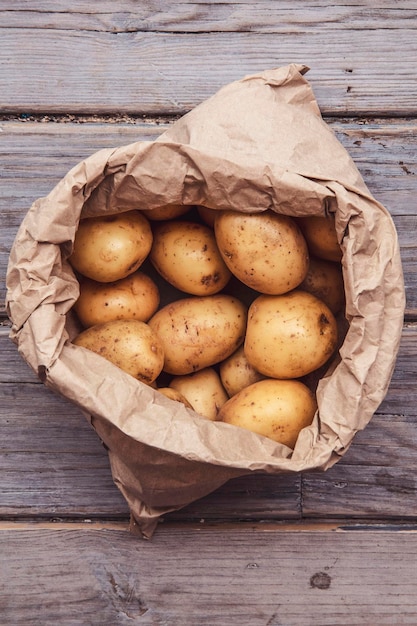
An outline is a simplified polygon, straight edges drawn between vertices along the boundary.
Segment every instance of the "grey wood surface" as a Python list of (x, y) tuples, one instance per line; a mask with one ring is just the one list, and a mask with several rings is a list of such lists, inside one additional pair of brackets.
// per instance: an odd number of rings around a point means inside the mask
[(415, 625), (417, 621), (417, 597), (415, 593), (415, 565), (409, 555), (417, 552), (417, 535), (415, 531), (387, 530), (341, 530), (331, 529), (268, 530), (258, 525), (242, 528), (162, 528), (153, 542), (139, 542), (122, 528), (59, 525), (55, 528), (25, 526), (13, 529), (6, 525), (0, 529), (0, 541), (3, 563), (0, 574), (2, 592), (1, 607), (3, 623), (19, 626), (29, 624), (36, 626), (82, 626), (90, 624), (168, 626), (238, 624), (242, 626), (356, 626), (367, 624), (382, 626)]
[[(0, 549), (0, 624), (6, 626), (73, 626), (145, 624), (155, 626), (225, 626), (393, 626), (417, 623), (417, 584), (415, 575), (417, 514), (417, 265), (417, 5), (415, 0), (329, 2), (322, 0), (230, 0), (147, 0), (49, 1), (2, 0), (0, 7)], [(10, 248), (20, 222), (34, 200), (47, 194), (72, 166), (99, 149), (155, 138), (179, 117), (231, 80), (293, 61), (310, 66), (308, 76), (325, 119), (354, 160), (374, 196), (390, 211), (398, 232), (407, 294), (406, 317), (396, 366), (386, 398), (365, 430), (358, 433), (343, 459), (328, 471), (276, 476), (252, 475), (232, 480), (213, 493), (164, 518), (150, 543), (128, 533), (128, 506), (113, 481), (106, 450), (78, 408), (46, 388), (22, 360), (10, 340), (4, 306), (6, 270)]]
[(133, 0), (115, 8), (109, 2), (85, 9), (85, 2), (79, 2), (69, 10), (65, 3), (42, 3), (35, 11), (24, 2), (2, 3), (0, 50), (0, 90), (3, 110), (21, 112), (88, 112), (183, 113), (209, 96), (224, 84), (248, 74), (293, 62), (310, 65), (310, 76), (320, 105), (325, 113), (412, 115), (415, 110), (417, 43), (416, 31), (417, 19), (414, 2), (384, 2), (379, 6), (357, 2), (346, 5), (323, 2), (272, 2), (250, 3), (148, 2), (137, 4)]

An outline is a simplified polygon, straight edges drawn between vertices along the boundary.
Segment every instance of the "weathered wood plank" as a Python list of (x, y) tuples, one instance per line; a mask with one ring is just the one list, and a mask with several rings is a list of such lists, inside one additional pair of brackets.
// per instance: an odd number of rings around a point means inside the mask
[(109, 467), (107, 453), (83, 416), (66, 402), (38, 385), (20, 385), (16, 386), (1, 384), (0, 389), (1, 406), (0, 427), (1, 433), (0, 468), (2, 479), (0, 494), (0, 517), (27, 516), (60, 517), (114, 517), (127, 516), (128, 510), (125, 501), (113, 483)]
[[(415, 384), (417, 372), (416, 367), (417, 345), (415, 341), (415, 327), (405, 327), (401, 349), (389, 391), (378, 412), (364, 431), (356, 434), (353, 444), (342, 460), (327, 473), (305, 473), (302, 478), (303, 515), (307, 517), (335, 517), (354, 516), (375, 518), (379, 516), (413, 518), (417, 515), (417, 505), (416, 494), (417, 483), (412, 469), (416, 464), (417, 435), (415, 429), (416, 413)], [(405, 345), (408, 357), (404, 358)], [(407, 396), (412, 400), (408, 403)]]
[(416, 415), (417, 399), (417, 390), (416, 386), (417, 374), (417, 325), (414, 323), (404, 327), (397, 359), (390, 386), (385, 399), (379, 408), (378, 413), (386, 415), (404, 414), (405, 415)]
[[(0, 174), (0, 209), (2, 215), (0, 249), (0, 275), (5, 275), (10, 249), (19, 224), (34, 200), (47, 194), (65, 173), (78, 162), (100, 149), (122, 145), (141, 140), (154, 140), (167, 127), (168, 123), (139, 122), (132, 120), (119, 123), (44, 123), (4, 121), (0, 123), (0, 158), (4, 165)], [(409, 200), (417, 195), (417, 153), (415, 149), (416, 123), (411, 120), (361, 120), (355, 121), (330, 118), (328, 122), (342, 143), (350, 153), (375, 197), (387, 207), (393, 216), (398, 232), (402, 253), (408, 298), (407, 315), (417, 315), (417, 260), (415, 232), (417, 219), (414, 204)], [(3, 280), (0, 284), (0, 314), (5, 295)]]
[[(290, 519), (353, 516), (364, 518), (404, 517), (417, 520), (416, 497), (417, 483), (409, 469), (417, 463), (417, 437), (414, 426), (416, 401), (415, 374), (417, 332), (414, 326), (405, 329), (397, 366), (387, 397), (367, 428), (356, 436), (344, 459), (326, 473), (274, 476), (253, 475), (234, 480), (207, 497), (168, 517), (181, 520)], [(0, 516), (84, 517), (127, 516), (127, 508), (111, 478), (107, 455), (96, 435), (77, 408), (42, 385), (16, 352), (15, 348), (3, 330), (0, 334), (0, 401), (2, 408), (0, 416), (2, 489), (0, 495)]]
[(328, 27), (343, 29), (347, 26), (367, 31), (371, 20), (373, 28), (408, 28), (416, 17), (414, 0), (403, 0), (399, 7), (398, 2), (385, 0), (374, 7), (360, 0), (355, 0), (348, 3), (308, 0), (292, 2), (288, 0), (272, 3), (268, 0), (242, 0), (238, 3), (227, 0), (209, 2), (194, 0), (173, 0), (143, 1), (139, 4), (133, 0), (119, 0), (116, 11), (113, 1), (104, 0), (89, 6), (82, 0), (72, 1), (70, 7), (65, 1), (39, 1), (34, 9), (28, 9), (25, 0), (3, 0), (1, 8), (2, 27), (22, 27), (26, 24), (39, 28), (55, 28), (73, 30), (107, 31), (116, 33), (144, 31), (179, 32), (235, 32), (258, 31), (271, 33), (285, 29), (289, 32), (299, 29), (324, 28)]
[(305, 473), (302, 477), (302, 490), (303, 514), (304, 518), (335, 519), (346, 518), (376, 519), (381, 518), (416, 519), (417, 514), (416, 481), (413, 469), (417, 462), (416, 450), (417, 440), (415, 429), (416, 416), (387, 415), (383, 416), (378, 413), (364, 431), (357, 434), (354, 442), (341, 461), (326, 473)]
[(324, 28), (321, 22), (310, 28), (282, 26), (276, 20), (274, 32), (258, 32), (252, 29), (247, 32), (112, 32), (31, 27), (31, 21), (18, 28), (5, 28), (0, 39), (0, 90), (2, 94), (1, 112), (13, 111), (26, 113), (63, 112), (102, 113), (127, 112), (160, 114), (183, 113), (214, 93), (225, 84), (251, 74), (290, 63), (301, 63), (311, 66), (309, 78), (323, 113), (344, 115), (413, 115), (416, 111), (417, 78), (414, 71), (417, 59), (416, 19), (410, 19), (408, 28), (390, 28), (388, 19), (385, 28), (375, 28), (370, 18), (365, 31), (348, 22), (342, 27), (332, 28), (331, 12)]
[(244, 626), (342, 626), (391, 626), (395, 624), (415, 624), (417, 620), (417, 601), (415, 591), (415, 559), (417, 555), (417, 534), (411, 531), (301, 531), (223, 528), (203, 529), (159, 528), (152, 542), (145, 542), (116, 529), (38, 529), (36, 525), (31, 529), (0, 530), (0, 539), (3, 563), (0, 573), (2, 623), (6, 626), (58, 624), (65, 626), (84, 624), (131, 624), (183, 626), (183, 624), (224, 626), (226, 615), (228, 623)]

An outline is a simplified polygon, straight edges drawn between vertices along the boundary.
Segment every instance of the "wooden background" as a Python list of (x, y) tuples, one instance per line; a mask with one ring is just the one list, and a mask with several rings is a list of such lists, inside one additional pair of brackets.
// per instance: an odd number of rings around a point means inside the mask
[[(417, 624), (417, 588), (413, 564), (417, 553), (417, 411), (416, 361), (417, 349), (417, 199), (417, 2), (338, 2), (308, 1), (136, 2), (132, 0), (84, 2), (2, 0), (0, 7), (0, 294), (0, 424), (1, 434), (0, 541), (3, 566), (0, 573), (0, 622), (5, 625), (100, 624), (287, 626)], [(368, 427), (357, 435), (346, 457), (327, 472), (283, 476), (254, 476), (236, 479), (209, 496), (165, 518), (151, 543), (140, 540), (127, 533), (127, 505), (112, 481), (106, 452), (78, 409), (42, 386), (19, 356), (9, 337), (4, 305), (7, 258), (19, 224), (33, 201), (47, 193), (74, 164), (99, 149), (157, 137), (168, 125), (231, 80), (292, 62), (304, 63), (324, 117), (353, 158), (372, 193), (392, 213), (400, 242), (407, 296), (407, 308), (399, 357), (388, 394)]]

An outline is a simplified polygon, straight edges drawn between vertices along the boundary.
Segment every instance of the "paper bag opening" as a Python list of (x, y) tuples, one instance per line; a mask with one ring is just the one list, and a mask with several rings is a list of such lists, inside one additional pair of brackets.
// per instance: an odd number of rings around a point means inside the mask
[[(41, 375), (42, 382), (80, 407), (108, 449), (113, 477), (129, 504), (134, 528), (150, 538), (160, 517), (213, 491), (233, 477), (252, 472), (282, 473), (329, 468), (346, 453), (356, 432), (366, 426), (387, 392), (398, 350), (403, 322), (405, 295), (397, 234), (389, 212), (371, 195), (350, 156), (321, 117), (314, 94), (305, 77), (306, 67), (293, 64), (232, 82), (169, 127), (156, 141), (135, 143), (99, 151), (75, 166), (46, 197), (36, 200), (24, 218), (11, 251), (7, 276), (7, 310), (12, 324), (11, 337), (28, 366)], [(333, 213), (341, 250), (346, 299), (345, 317), (348, 327), (341, 349), (317, 384), (318, 409), (312, 425), (301, 432), (294, 450), (248, 431), (219, 422), (210, 422), (129, 376), (104, 359), (71, 343), (74, 331), (71, 309), (79, 294), (79, 284), (68, 261), (80, 218), (140, 208), (154, 209), (167, 204), (203, 205), (217, 210), (260, 211), (270, 210), (295, 217)]]

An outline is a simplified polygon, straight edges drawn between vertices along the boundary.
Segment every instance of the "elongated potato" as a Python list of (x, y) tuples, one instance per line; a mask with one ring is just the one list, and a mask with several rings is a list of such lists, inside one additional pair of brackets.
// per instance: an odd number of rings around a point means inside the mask
[(181, 393), (189, 402), (197, 413), (208, 419), (213, 421), (217, 420), (219, 411), (228, 399), (228, 396), (216, 371), (211, 368), (205, 368), (194, 373), (182, 376), (177, 376), (170, 382), (169, 387)]
[(296, 222), (291, 217), (268, 211), (260, 213), (243, 213), (235, 211), (220, 211), (215, 219), (215, 235), (221, 255), (232, 273), (244, 284), (261, 293), (268, 294), (280, 294), (288, 292), (298, 286), (304, 278), (308, 269), (308, 251), (306, 242)]
[(102, 283), (85, 278), (80, 281), (80, 295), (74, 306), (76, 312), (82, 324), (86, 328), (96, 324), (102, 323), (117, 319), (136, 319), (146, 322), (158, 309), (160, 299), (158, 287), (151, 278), (142, 272), (138, 271), (118, 281), (111, 283)]
[(165, 356), (164, 367), (165, 372), (176, 375), (182, 375), (191, 373), (213, 365), (225, 359), (237, 349), (243, 342), (246, 328), (247, 309), (238, 299), (222, 294), (218, 294), (213, 296), (191, 297), (176, 301), (162, 308), (147, 322), (159, 338), (162, 344)]
[(341, 264), (316, 257), (310, 256), (309, 270), (303, 282), (299, 285), (299, 289), (306, 291), (313, 294), (325, 303), (329, 307), (333, 314), (337, 314), (342, 308), (345, 302), (345, 295), (343, 277)]
[(335, 228), (335, 218), (333, 213), (326, 217), (322, 216), (308, 216), (296, 218), (307, 242), (311, 254), (323, 259), (336, 262), (340, 261), (342, 257), (342, 251), (337, 238), (337, 234)]
[(105, 358), (135, 378), (149, 385), (153, 383), (162, 370), (164, 359), (163, 348), (159, 339), (152, 329), (145, 323), (138, 320), (117, 320), (93, 326), (81, 332), (72, 342), (76, 345), (89, 349)]
[(220, 255), (212, 229), (205, 225), (183, 220), (165, 222), (155, 227), (153, 233), (153, 243), (150, 254), (150, 259), (155, 268), (163, 277), (167, 281), (178, 289), (189, 294), (200, 296), (212, 295), (222, 290), (230, 279), (231, 273)]
[(305, 384), (295, 380), (264, 379), (244, 389), (225, 403), (219, 412), (219, 420), (247, 429), (290, 447), (294, 447), (301, 429), (311, 424), (317, 408), (315, 396)]

